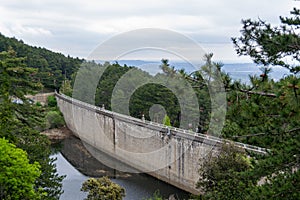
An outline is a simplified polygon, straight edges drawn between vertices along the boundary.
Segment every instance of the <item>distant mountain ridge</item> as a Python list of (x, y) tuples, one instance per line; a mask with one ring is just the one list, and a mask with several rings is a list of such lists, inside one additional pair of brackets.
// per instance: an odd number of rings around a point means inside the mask
[[(26, 57), (26, 62), (27, 66), (40, 69), (36, 77), (47, 88), (55, 88), (60, 86), (65, 77), (71, 79), (71, 75), (79, 69), (84, 59), (75, 58), (51, 51), (45, 48), (31, 46), (26, 44), (21, 40), (14, 38), (10, 38), (5, 36), (0, 33), (0, 51), (6, 51), (10, 46), (17, 52), (17, 56)], [(251, 63), (224, 63), (222, 70), (229, 74), (235, 80), (240, 80), (245, 83), (249, 83), (249, 75), (258, 75), (261, 73), (258, 65)], [(112, 63), (116, 62), (123, 67), (125, 65), (138, 67), (148, 72), (153, 75), (161, 71), (160, 67), (161, 61), (129, 60), (118, 60), (116, 61), (109, 61)], [(178, 70), (183, 69), (188, 73), (198, 70), (201, 66), (193, 66), (187, 62), (170, 61), (170, 66), (174, 66), (174, 68)], [(275, 67), (273, 67), (270, 75), (274, 80), (278, 80), (286, 74), (290, 74), (288, 70), (282, 67)], [(98, 60), (97, 63), (104, 63), (105, 61)]]
[[(259, 75), (261, 74), (260, 67), (253, 63), (223, 63), (223, 65), (222, 70), (227, 73), (235, 80), (240, 80), (245, 83), (249, 83), (249, 75)], [(115, 61), (109, 61), (112, 63), (116, 62), (121, 65), (133, 66), (138, 67), (144, 70), (149, 72), (150, 74), (154, 75), (159, 72), (161, 72), (161, 69), (159, 67), (161, 63), (160, 61), (156, 61), (134, 60), (117, 60)], [(193, 67), (190, 63), (184, 62), (172, 62), (170, 59), (170, 66), (174, 66), (174, 68), (178, 70), (183, 69), (188, 73), (190, 73), (199, 69), (201, 68), (198, 66)], [(290, 74), (289, 70), (286, 69), (280, 66), (271, 66), (272, 70), (270, 74), (270, 77), (277, 81), (285, 75)], [(104, 61), (99, 60), (95, 62), (101, 63), (104, 63)]]

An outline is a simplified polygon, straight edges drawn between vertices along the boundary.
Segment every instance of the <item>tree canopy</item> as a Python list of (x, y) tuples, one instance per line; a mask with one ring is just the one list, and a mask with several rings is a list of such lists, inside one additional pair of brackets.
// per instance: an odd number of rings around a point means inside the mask
[(243, 28), (241, 31), (242, 36), (232, 39), (237, 51), (238, 55), (249, 55), (253, 59), (255, 63), (265, 65), (265, 66), (272, 65), (277, 65), (285, 67), (292, 72), (296, 74), (300, 72), (300, 37), (299, 33), (300, 27), (300, 9), (294, 8), (291, 12), (292, 16), (288, 17), (280, 17), (281, 24), (278, 26), (274, 26), (260, 19), (256, 21), (250, 19), (242, 20)]
[(6, 37), (0, 33), (0, 51), (6, 51), (10, 48), (14, 49), (18, 57), (23, 57), (25, 65), (31, 68), (38, 69), (32, 74), (31, 74), (34, 78), (35, 82), (41, 82), (44, 86), (46, 88), (54, 89), (60, 87), (64, 79), (66, 78), (70, 79), (72, 74), (79, 69), (80, 66), (84, 59), (74, 58), (69, 56), (65, 56), (60, 53), (56, 53), (41, 47), (33, 47), (26, 44), (21, 40), (17, 40), (16, 38), (10, 38)]
[[(58, 199), (61, 192), (61, 177), (57, 175), (53, 164), (53, 160), (49, 160), (49, 141), (38, 133), (36, 129), (41, 123), (41, 108), (31, 105), (23, 95), (38, 89), (43, 85), (49, 88), (55, 88), (62, 85), (62, 91), (70, 95), (80, 91), (72, 90), (76, 75), (87, 77), (96, 78), (95, 74), (102, 74), (97, 86), (92, 85), (93, 80), (84, 78), (78, 84), (82, 92), (80, 100), (100, 106), (104, 104), (106, 109), (112, 109), (112, 94), (122, 103), (127, 95), (126, 91), (118, 90), (114, 91), (119, 79), (133, 69), (142, 76), (130, 76), (126, 86), (129, 88), (142, 77), (145, 79), (168, 80), (173, 77), (186, 80), (190, 84), (198, 98), (199, 110), (200, 115), (198, 124), (192, 124), (202, 133), (207, 133), (210, 120), (218, 121), (218, 117), (212, 114), (211, 101), (209, 93), (208, 82), (213, 81), (217, 75), (221, 76), (227, 95), (227, 108), (226, 119), (222, 133), (223, 138), (259, 146), (270, 149), (267, 155), (253, 155), (248, 152), (222, 146), (220, 155), (212, 155), (200, 173), (203, 177), (198, 185), (206, 190), (207, 194), (201, 197), (208, 199), (285, 199), (299, 199), (299, 189), (300, 177), (299, 173), (300, 125), (300, 81), (299, 77), (300, 65), (300, 38), (299, 34), (300, 24), (300, 9), (294, 8), (289, 17), (280, 17), (280, 25), (274, 26), (261, 19), (255, 20), (250, 19), (242, 20), (241, 36), (232, 39), (238, 55), (250, 56), (256, 64), (261, 67), (261, 74), (249, 76), (250, 84), (243, 84), (238, 81), (233, 81), (228, 74), (222, 72), (222, 63), (212, 62), (213, 54), (206, 54), (205, 63), (202, 67), (202, 73), (198, 71), (188, 74), (183, 70), (176, 70), (167, 59), (162, 59), (161, 72), (154, 76), (133, 67), (121, 66), (117, 63), (111, 64), (107, 62), (103, 64), (99, 64), (65, 56), (41, 48), (31, 47), (18, 40), (0, 35), (0, 72), (0, 137), (4, 137), (27, 152), (30, 163), (39, 162), (42, 175), (37, 178), (36, 187), (42, 189), (47, 192), (46, 199)], [(163, 106), (172, 126), (180, 126), (181, 111), (178, 99), (172, 90), (159, 84), (149, 83), (135, 90), (129, 101), (129, 114), (140, 119), (144, 113), (146, 119), (151, 120), (149, 110), (158, 104)], [(272, 80), (269, 75), (272, 67), (278, 65), (289, 69), (291, 73), (287, 74), (277, 81)], [(57, 113), (50, 113), (49, 120), (57, 117)], [(93, 179), (89, 184), (96, 185), (102, 185)], [(12, 103), (16, 99), (22, 99), (22, 104)], [(96, 94), (90, 92), (90, 87), (95, 87)], [(178, 91), (185, 92), (184, 88), (178, 87)], [(121, 105), (120, 112), (125, 112)], [(249, 153), (252, 159), (247, 160)], [(79, 65), (83, 70), (79, 72)], [(12, 46), (16, 51), (11, 50)]]
[(5, 200), (16, 199), (22, 199), (26, 200), (37, 199), (41, 199), (42, 195), (38, 189), (36, 192), (35, 188), (37, 187), (36, 182), (37, 178), (41, 175), (40, 166), (38, 162), (30, 163), (26, 152), (5, 140), (0, 138), (0, 184), (0, 198)]
[[(208, 192), (201, 197), (205, 199), (299, 199), (300, 195), (299, 191), (300, 173), (299, 169), (300, 147), (300, 90), (300, 80), (298, 75), (299, 69), (299, 10), (295, 8), (291, 13), (293, 17), (280, 17), (282, 25), (278, 27), (274, 27), (263, 21), (243, 20), (242, 36), (233, 39), (238, 55), (248, 55), (253, 58), (254, 62), (263, 66), (261, 75), (249, 76), (251, 84), (247, 85), (232, 81), (227, 89), (228, 106), (225, 125), (222, 132), (224, 137), (232, 140), (259, 146), (270, 149), (267, 155), (258, 155), (247, 153), (251, 158), (251, 167), (245, 168), (235, 168), (241, 164), (237, 159), (225, 159), (222, 152), (209, 160), (206, 169), (203, 165), (200, 173), (202, 177), (197, 185), (202, 186)], [(273, 65), (280, 65), (289, 69), (292, 72), (276, 82), (269, 77), (270, 70)], [(236, 158), (246, 154), (242, 152), (238, 152)]]
[(0, 99), (0, 138), (4, 137), (19, 148), (20, 148), (27, 152), (30, 162), (33, 163), (38, 162), (40, 166), (41, 174), (35, 181), (36, 186), (35, 190), (40, 189), (46, 194), (42, 199), (58, 199), (62, 191), (61, 189), (63, 176), (57, 174), (53, 159), (49, 158), (51, 151), (50, 142), (48, 138), (39, 134), (39, 129), (43, 127), (44, 119), (44, 108), (32, 104), (24, 95), (32, 93), (40, 89), (42, 85), (37, 81), (35, 80), (33, 74), (38, 70), (33, 68), (27, 67), (24, 57), (17, 57), (17, 53), (13, 49), (9, 48), (8, 51), (0, 52), (0, 82), (1, 86)]
[(197, 184), (197, 186), (201, 191), (205, 193), (205, 197), (208, 199), (220, 199), (229, 200), (238, 198), (242, 199), (244, 191), (248, 187), (247, 182), (245, 183), (240, 182), (240, 173), (250, 169), (253, 167), (250, 158), (248, 158), (245, 150), (241, 148), (234, 145), (234, 143), (224, 143), (220, 148), (218, 153), (213, 151), (208, 154), (201, 162), (199, 170), (200, 179)]
[(83, 183), (82, 186), (81, 190), (85, 192), (88, 192), (87, 200), (122, 200), (125, 195), (125, 189), (123, 188), (119, 185), (113, 182), (107, 177), (96, 178), (90, 178)]

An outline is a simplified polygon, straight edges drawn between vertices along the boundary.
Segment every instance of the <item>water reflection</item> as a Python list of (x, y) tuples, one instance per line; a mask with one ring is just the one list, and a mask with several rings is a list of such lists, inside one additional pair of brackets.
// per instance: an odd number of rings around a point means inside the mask
[(63, 157), (61, 153), (59, 153), (53, 156), (57, 158), (56, 162), (57, 168), (58, 173), (61, 175), (67, 175), (65, 179), (63, 181), (63, 188), (64, 192), (61, 196), (60, 200), (81, 200), (85, 198), (87, 193), (81, 192), (80, 189), (82, 184), (88, 177), (84, 175), (81, 173), (76, 169)]
[(91, 156), (79, 139), (74, 137), (70, 137), (62, 142), (62, 146), (61, 153), (56, 154), (57, 160), (56, 162), (58, 173), (62, 175), (67, 175), (63, 182), (63, 188), (64, 192), (61, 197), (62, 200), (81, 200), (86, 197), (86, 193), (81, 192), (80, 189), (83, 182), (90, 176), (94, 177), (107, 176), (111, 177), (113, 182), (117, 183), (126, 189), (126, 195), (125, 200), (135, 200), (144, 199), (152, 196), (155, 191), (159, 190), (162, 195), (166, 198), (173, 193), (179, 199), (188, 199), (189, 195), (184, 191), (165, 183), (145, 174), (132, 174), (120, 172), (110, 168), (102, 164)]

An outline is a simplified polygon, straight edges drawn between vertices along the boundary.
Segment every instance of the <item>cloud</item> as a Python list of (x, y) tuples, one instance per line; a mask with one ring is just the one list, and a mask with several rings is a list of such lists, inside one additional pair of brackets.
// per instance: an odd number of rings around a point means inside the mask
[(33, 37), (37, 37), (36, 36), (40, 37), (44, 37), (51, 36), (52, 34), (50, 31), (45, 29), (41, 27), (34, 27), (24, 26), (20, 24), (17, 24), (10, 27), (9, 26), (9, 30), (12, 34), (21, 35), (29, 35)]
[[(240, 22), (242, 18), (249, 18), (256, 19), (259, 17), (273, 23), (279, 23), (279, 15), (288, 15), (290, 10), (295, 6), (299, 6), (300, 2), (295, 1), (269, 0), (260, 1), (258, 0), (247, 1), (233, 0), (216, 0), (212, 1), (202, 0), (153, 0), (149, 2), (137, 0), (116, 0), (112, 1), (96, 0), (83, 1), (81, 0), (42, 0), (44, 1), (34, 0), (22, 1), (16, 0), (1, 2), (0, 9), (0, 32), (9, 36), (14, 36), (31, 44), (38, 45), (75, 56), (81, 56), (86, 57), (89, 52), (96, 46), (110, 37), (122, 32), (140, 28), (165, 28), (183, 33), (194, 39), (195, 41), (207, 44), (219, 44), (219, 46), (225, 43), (229, 47), (230, 41), (230, 37), (238, 36), (241, 26)], [(235, 54), (231, 58), (236, 59)], [(211, 47), (214, 45), (207, 45)]]

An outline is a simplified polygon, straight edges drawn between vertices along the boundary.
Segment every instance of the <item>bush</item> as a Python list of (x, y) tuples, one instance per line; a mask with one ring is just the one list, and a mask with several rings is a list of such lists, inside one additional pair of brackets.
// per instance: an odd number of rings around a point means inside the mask
[(165, 116), (163, 120), (163, 124), (167, 126), (171, 126), (170, 119), (168, 115), (165, 115)]
[(125, 197), (125, 189), (123, 188), (119, 185), (113, 182), (107, 177), (104, 177), (100, 178), (90, 178), (83, 183), (82, 186), (81, 191), (88, 192), (89, 192), (87, 197), (86, 200), (108, 200), (106, 199), (113, 200), (122, 200), (123, 197)]
[(50, 107), (56, 107), (57, 106), (57, 102), (55, 96), (48, 96), (47, 99), (47, 105)]
[(0, 138), (0, 195), (0, 199), (41, 199), (41, 194), (39, 190), (36, 191), (34, 188), (36, 187), (35, 183), (37, 178), (41, 175), (40, 167), (39, 163), (35, 162), (31, 164), (30, 163), (26, 152), (5, 140)]
[(46, 125), (47, 123), (46, 127), (49, 128), (57, 128), (63, 126), (65, 123), (63, 118), (59, 111), (49, 111), (46, 115)]
[(163, 198), (159, 191), (160, 190), (156, 190), (153, 195), (153, 197), (145, 199), (148, 200), (163, 200)]

